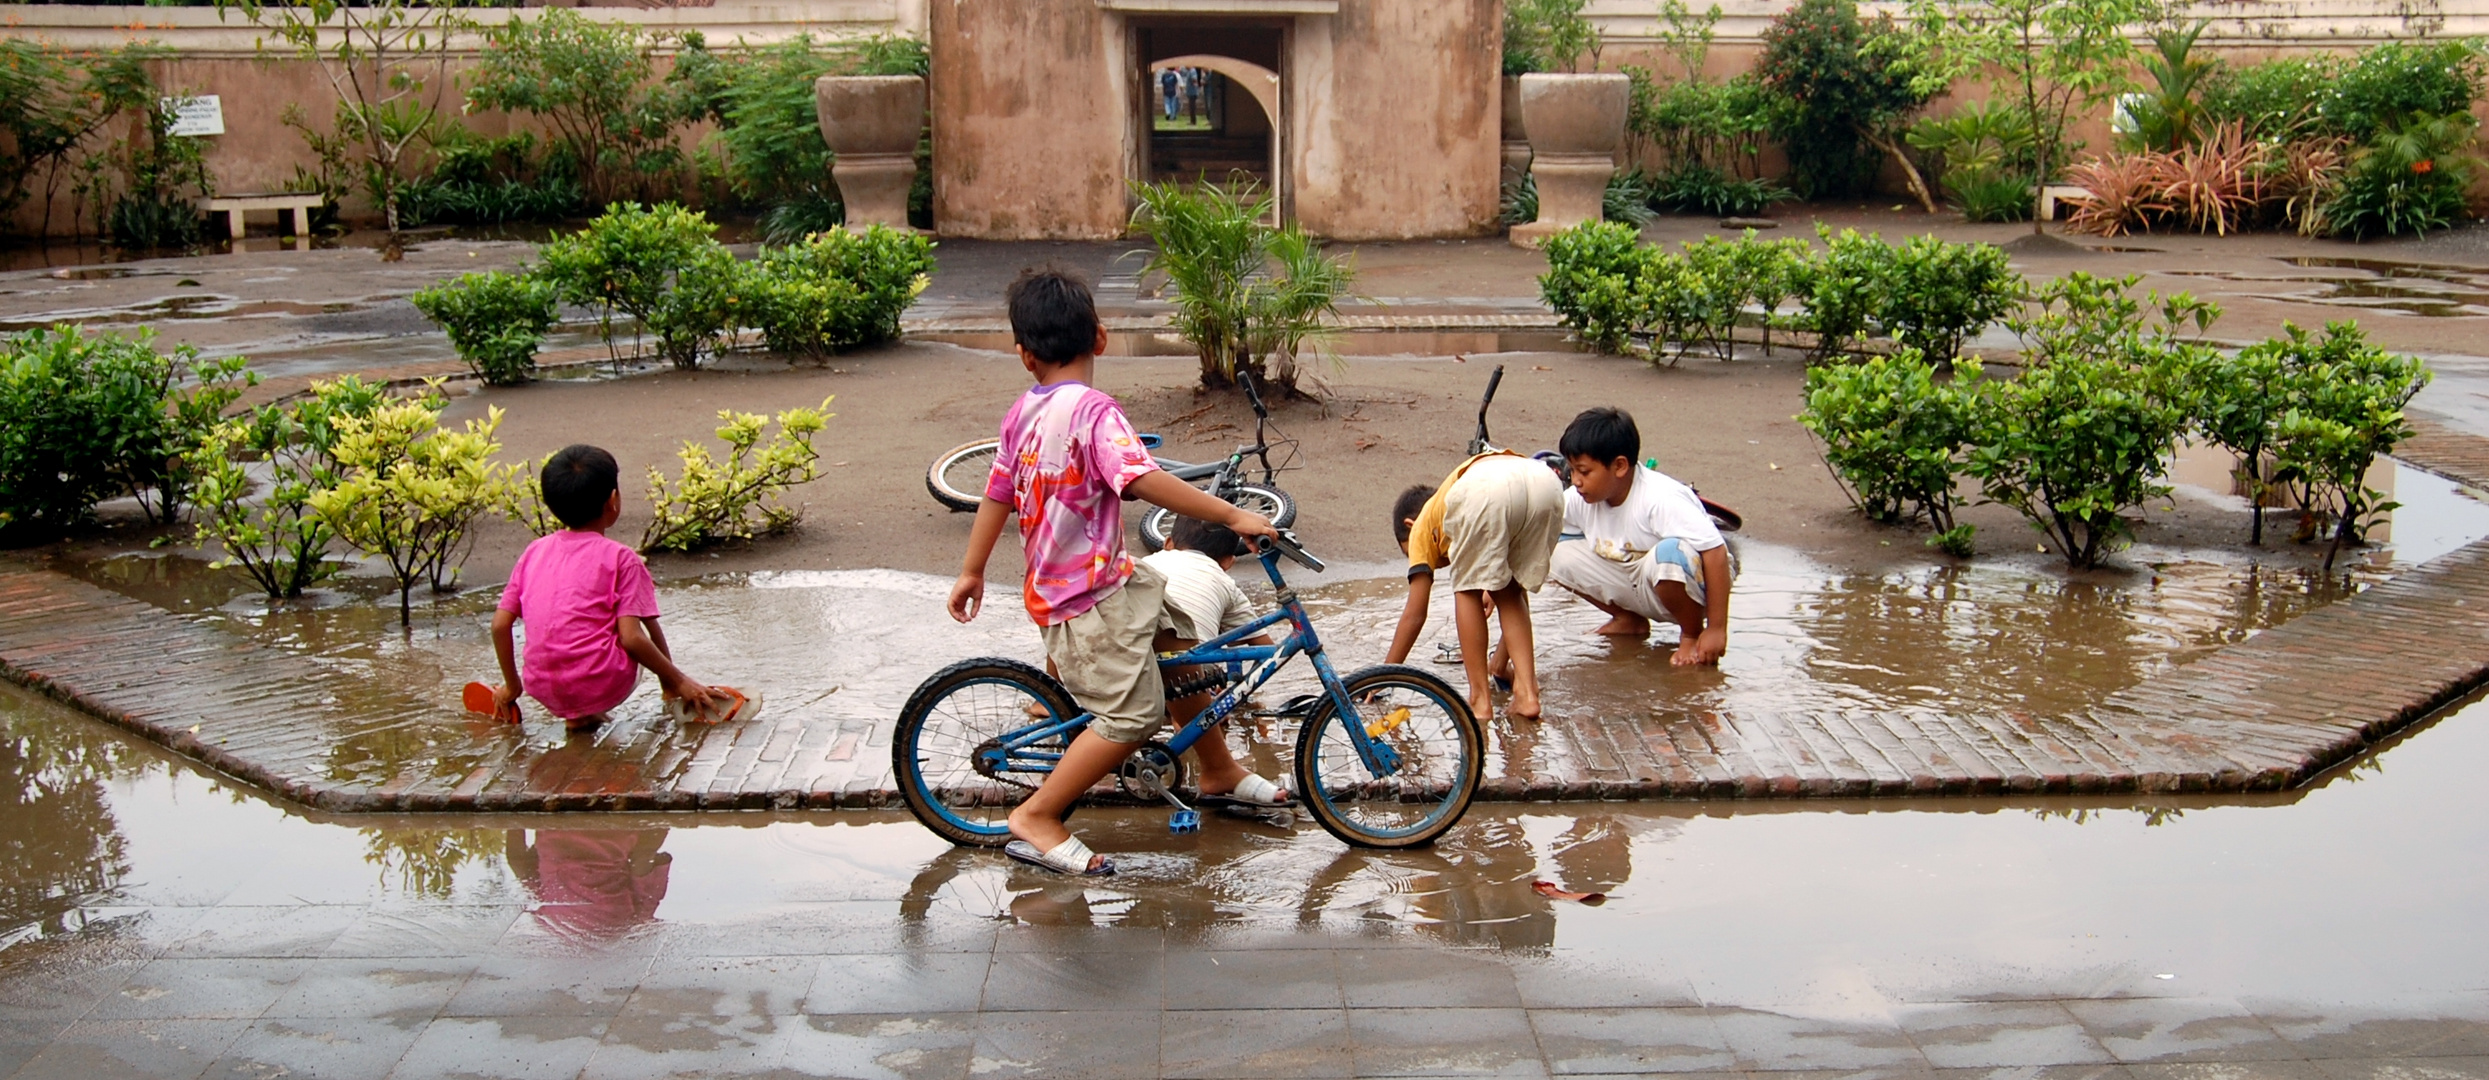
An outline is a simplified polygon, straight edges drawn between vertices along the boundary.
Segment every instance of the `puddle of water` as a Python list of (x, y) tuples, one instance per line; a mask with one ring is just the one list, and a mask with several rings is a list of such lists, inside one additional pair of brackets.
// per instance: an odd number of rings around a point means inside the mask
[[(2123, 557), (2135, 569), (2070, 576), (2038, 559), (1993, 558), (1868, 574), (1823, 566), (1788, 548), (1744, 544), (1731, 651), (1716, 670), (1676, 670), (1665, 661), (1674, 633), (1665, 627), (1648, 642), (1620, 642), (1590, 633), (1604, 617), (1571, 594), (1549, 589), (1532, 605), (1549, 716), (1675, 718), (1893, 709), (2070, 715), (2145, 679), (2373, 583), (2409, 561), (2489, 534), (2489, 511), (2438, 479), (2404, 472), (2391, 480), (2406, 501), (2404, 546), (2375, 550), (2332, 579), (2207, 552), (2140, 549)], [(400, 635), (378, 581), (348, 577), (314, 600), (270, 609), (238, 576), (183, 557), (154, 551), (100, 559), (78, 570), (96, 583), (315, 661), (337, 675), (330, 761), (338, 779), (382, 782), (408, 769), (437, 777), (461, 775), (495, 748), (466, 725), (456, 688), (495, 670), (487, 634), (494, 582), (420, 606), (415, 634)], [(899, 571), (785, 571), (684, 579), (663, 587), (669, 629), (684, 664), (701, 679), (767, 689), (774, 713), (849, 731), (886, 726), (918, 682), (948, 661), (982, 654), (1041, 661), (1038, 637), (1006, 610), (962, 627), (941, 613), (949, 579)], [(1298, 584), (1337, 667), (1346, 671), (1381, 660), (1403, 603), (1404, 586), (1392, 575), (1343, 581), (1307, 576)], [(1294, 743), (1290, 724), (1263, 720), (1245, 734), (1254, 755), (1274, 761)], [(1423, 662), (1452, 635), (1449, 594), (1438, 594), (1416, 656)], [(618, 711), (619, 724), (658, 723), (653, 685)], [(1318, 688), (1302, 662), (1274, 681), (1269, 701)], [(1523, 757), (1541, 752), (1534, 739), (1508, 731), (1495, 752)], [(1267, 596), (1267, 583), (1241, 578), (1252, 595)]]
[[(1157, 931), (1214, 947), (1226, 935), (1311, 935), (1347, 946), (1397, 938), (1495, 949), (1686, 980), (1706, 1004), (1839, 1012), (1897, 1001), (2027, 997), (2037, 990), (2112, 996), (2267, 997), (2380, 1004), (2471, 990), (2489, 961), (2489, 936), (2475, 932), (2489, 895), (2489, 863), (2457, 854), (2489, 845), (2489, 715), (2459, 712), (2430, 729), (2303, 792), (2228, 800), (1967, 800), (1774, 806), (1686, 803), (1482, 806), (1434, 849), (1391, 854), (1347, 849), (1310, 827), (1287, 834), (1216, 818), (1198, 835), (1170, 837), (1159, 812), (1083, 811), (1080, 829), (1123, 868), (1115, 879), (1077, 883), (1017, 870), (992, 853), (956, 850), (896, 813), (305, 818), (20, 690), (0, 687), (0, 827), (15, 845), (0, 874), (0, 968), (19, 978), (65, 946), (163, 944), (206, 933), (228, 950), (320, 948), (310, 936), (354, 926), (360, 955), (540, 955), (548, 938), (578, 951), (676, 936), (731, 952), (770, 956), (786, 927), (833, 921), (860, 940), (901, 952), (1004, 923)], [(1553, 901), (1530, 888), (1539, 879), (1610, 896), (1598, 907)], [(2353, 935), (2341, 934), (2343, 912), (2382, 912)]]
[(2204, 277), (2242, 283), (2309, 283), (2324, 286), (2306, 293), (2259, 295), (2263, 299), (2324, 304), (2429, 317), (2465, 317), (2489, 315), (2489, 272), (2466, 267), (2347, 257), (2303, 256), (2279, 259), (2284, 263), (2307, 268), (2357, 271), (2371, 276), (2263, 274), (2235, 271), (2180, 270), (2169, 272), (2178, 276)]

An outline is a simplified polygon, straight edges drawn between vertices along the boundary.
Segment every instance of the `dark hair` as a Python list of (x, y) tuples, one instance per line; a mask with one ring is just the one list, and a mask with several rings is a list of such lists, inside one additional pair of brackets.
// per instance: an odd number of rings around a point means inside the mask
[(1434, 485), (1419, 484), (1404, 490), (1395, 501), (1391, 515), (1393, 531), (1397, 542), (1404, 544), (1409, 540), (1411, 523), (1423, 510), (1425, 505), (1438, 489)]
[(1215, 559), (1244, 556), (1248, 552), (1239, 537), (1225, 525), (1178, 515), (1171, 531), (1168, 547), (1198, 552)]
[(581, 528), (594, 523), (603, 513), (609, 499), (618, 489), (619, 468), (616, 459), (607, 450), (587, 444), (574, 444), (561, 449), (548, 459), (540, 474), (541, 497), (545, 505), (566, 527)]
[(1581, 412), (1567, 427), (1560, 438), (1558, 449), (1566, 458), (1587, 457), (1600, 464), (1607, 464), (1621, 458), (1630, 462), (1638, 460), (1641, 448), (1638, 427), (1628, 412), (1612, 407), (1598, 407)]
[(1100, 324), (1088, 284), (1069, 270), (1051, 266), (1026, 268), (1007, 288), (1006, 297), (1015, 343), (1048, 364), (1064, 364), (1094, 351)]

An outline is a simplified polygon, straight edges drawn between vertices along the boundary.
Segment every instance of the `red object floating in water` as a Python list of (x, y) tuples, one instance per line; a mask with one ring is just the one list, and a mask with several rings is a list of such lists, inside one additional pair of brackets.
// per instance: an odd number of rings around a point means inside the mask
[(1552, 899), (1574, 901), (1594, 906), (1604, 902), (1607, 897), (1605, 893), (1595, 892), (1576, 892), (1565, 890), (1551, 881), (1537, 880), (1532, 882), (1532, 887), (1535, 892)]

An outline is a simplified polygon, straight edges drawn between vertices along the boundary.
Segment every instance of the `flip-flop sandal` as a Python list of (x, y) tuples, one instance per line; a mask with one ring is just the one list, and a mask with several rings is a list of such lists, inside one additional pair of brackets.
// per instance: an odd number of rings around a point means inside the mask
[(1459, 645), (1453, 642), (1443, 642), (1437, 644), (1437, 654), (1433, 661), (1438, 665), (1453, 666), (1460, 666), (1463, 662), (1463, 657)]
[(746, 693), (730, 687), (712, 686), (710, 690), (726, 699), (723, 703), (713, 703), (704, 708), (696, 708), (684, 699), (667, 697), (664, 702), (665, 713), (670, 719), (683, 724), (719, 724), (751, 720), (759, 713), (762, 703), (762, 694)]
[(1243, 807), (1257, 809), (1280, 809), (1293, 807), (1293, 801), (1279, 785), (1258, 775), (1250, 774), (1230, 793), (1202, 794), (1197, 801), (1204, 807)]
[(505, 706), (496, 704), (496, 693), (494, 688), (480, 682), (471, 682), (465, 685), (462, 695), (464, 708), (471, 714), (505, 723), (516, 724), (522, 722), (515, 700)]
[[(1049, 851), (1041, 851), (1028, 841), (1015, 839), (1006, 844), (1002, 852), (1012, 860), (1061, 874), (1078, 877), (1100, 877), (1114, 875), (1115, 869), (1110, 860), (1096, 859), (1095, 853), (1074, 835)], [(1092, 867), (1093, 859), (1098, 864)]]

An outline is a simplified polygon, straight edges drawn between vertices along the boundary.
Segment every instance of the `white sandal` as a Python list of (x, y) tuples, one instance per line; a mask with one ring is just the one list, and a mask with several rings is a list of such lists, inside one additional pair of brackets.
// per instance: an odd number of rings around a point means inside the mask
[(1115, 870), (1111, 861), (1098, 858), (1077, 836), (1071, 836), (1051, 850), (1041, 851), (1028, 841), (1015, 839), (1004, 846), (1004, 854), (1015, 861), (1071, 876), (1092, 877), (1113, 875)]
[(1286, 791), (1276, 783), (1256, 774), (1248, 774), (1230, 793), (1202, 794), (1199, 800), (1205, 806), (1244, 806), (1256, 808), (1285, 808), (1293, 805)]

